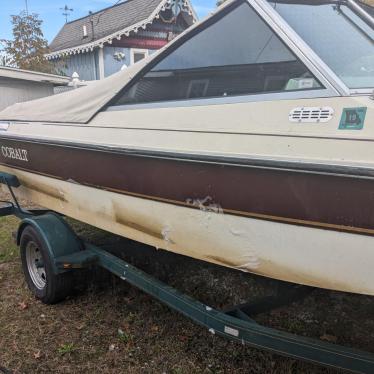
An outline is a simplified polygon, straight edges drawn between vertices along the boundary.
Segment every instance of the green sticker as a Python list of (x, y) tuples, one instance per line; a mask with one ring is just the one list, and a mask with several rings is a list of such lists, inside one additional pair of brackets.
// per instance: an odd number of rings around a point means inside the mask
[(342, 116), (339, 127), (340, 130), (361, 130), (364, 128), (364, 124), (366, 115), (367, 108), (366, 107), (362, 107), (360, 108), (344, 108)]

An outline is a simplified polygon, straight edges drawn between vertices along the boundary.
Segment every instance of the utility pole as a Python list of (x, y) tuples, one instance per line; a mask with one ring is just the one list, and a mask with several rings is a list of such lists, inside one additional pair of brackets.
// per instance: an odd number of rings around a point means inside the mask
[(65, 16), (65, 21), (67, 24), (68, 20), (68, 16), (70, 15), (70, 12), (73, 12), (73, 9), (68, 7), (68, 5), (65, 5), (64, 8), (61, 8), (59, 9), (63, 11), (62, 15)]
[(26, 16), (27, 14), (28, 16), (28, 0), (25, 0)]

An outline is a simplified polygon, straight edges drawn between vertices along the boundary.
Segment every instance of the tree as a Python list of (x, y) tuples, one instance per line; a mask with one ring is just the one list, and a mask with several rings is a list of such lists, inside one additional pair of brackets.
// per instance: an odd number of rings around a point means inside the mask
[(31, 70), (49, 73), (55, 72), (54, 71), (53, 65), (46, 60), (44, 56), (48, 51), (48, 43), (44, 36), (41, 28), (42, 22), (37, 14), (27, 14), (26, 12), (22, 12), (18, 15), (12, 15), (13, 35), (13, 40), (3, 40), (5, 47), (2, 52), (6, 57), (8, 66), (9, 65), (15, 66), (22, 69)]
[(5, 49), (5, 42), (2, 40), (0, 40), (0, 66), (12, 66), (12, 62), (10, 58), (6, 53), (4, 49)]
[(217, 7), (218, 6), (222, 5), (225, 1), (228, 1), (226, 0), (217, 0), (216, 5), (217, 3)]

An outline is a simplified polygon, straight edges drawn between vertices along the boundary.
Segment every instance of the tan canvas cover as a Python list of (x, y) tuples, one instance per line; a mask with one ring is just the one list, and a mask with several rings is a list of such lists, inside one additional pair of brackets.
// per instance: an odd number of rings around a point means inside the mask
[[(42, 122), (88, 123), (121, 89), (125, 87), (138, 72), (148, 63), (165, 50), (169, 46), (184, 36), (185, 33), (190, 31), (208, 20), (207, 19), (197, 23), (173, 40), (169, 45), (164, 47), (157, 52), (145, 59), (105, 79), (91, 83), (86, 87), (73, 90), (57, 95), (13, 105), (0, 112), (0, 121), (19, 121)], [(214, 13), (219, 13), (221, 10), (237, 0), (228, 0)]]
[(0, 121), (25, 121), (48, 122), (86, 123), (104, 106), (132, 79), (136, 73), (142, 69), (147, 62), (155, 56), (153, 56), (138, 63), (103, 80), (94, 82), (85, 87), (79, 88), (60, 94), (26, 102), (15, 104), (0, 112)]

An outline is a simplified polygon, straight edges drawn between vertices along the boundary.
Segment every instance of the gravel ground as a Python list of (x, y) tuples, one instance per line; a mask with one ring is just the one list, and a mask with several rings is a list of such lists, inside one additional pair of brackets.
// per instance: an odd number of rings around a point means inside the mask
[[(11, 239), (11, 232), (17, 229), (17, 218), (0, 218), (0, 366), (18, 373), (211, 373), (338, 373), (331, 369), (327, 369), (250, 348), (213, 335), (143, 293), (101, 270), (81, 273), (77, 278), (78, 289), (75, 295), (59, 305), (45, 306), (31, 296), (23, 278), (17, 249)], [(126, 259), (157, 277), (212, 306), (221, 307), (246, 301), (255, 296), (272, 294), (281, 283), (271, 280), (222, 268), (150, 248), (76, 222), (70, 221), (74, 228), (82, 237), (117, 254), (126, 252)], [(373, 351), (374, 331), (374, 298), (321, 290), (317, 290), (302, 301), (259, 316), (259, 321), (275, 328), (366, 350)]]

